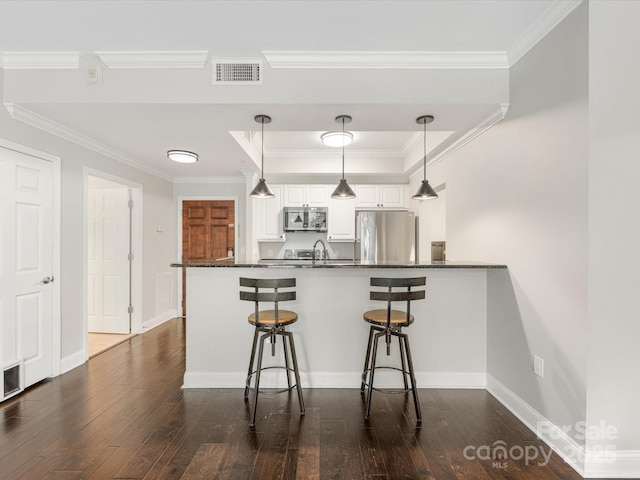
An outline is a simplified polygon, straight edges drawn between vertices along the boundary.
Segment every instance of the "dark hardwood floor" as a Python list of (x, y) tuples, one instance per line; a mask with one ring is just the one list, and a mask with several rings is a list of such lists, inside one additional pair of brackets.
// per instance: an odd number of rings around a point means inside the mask
[[(554, 453), (547, 465), (539, 466), (549, 449), (485, 390), (420, 389), (423, 423), (421, 429), (415, 426), (412, 401), (403, 395), (374, 395), (371, 422), (363, 421), (364, 402), (358, 389), (305, 389), (306, 416), (300, 417), (295, 393), (261, 397), (255, 431), (248, 426), (250, 411), (242, 398), (242, 389), (181, 389), (184, 366), (184, 323), (178, 318), (92, 358), (88, 363), (68, 373), (35, 386), (23, 394), (0, 405), (2, 416), (0, 438), (0, 477), (4, 479), (295, 479), (441, 479), (577, 480), (581, 478)], [(516, 457), (518, 452), (538, 452), (539, 456), (529, 462), (512, 458), (480, 459), (471, 457), (491, 455), (497, 445), (505, 445)], [(253, 332), (247, 330), (247, 349)]]

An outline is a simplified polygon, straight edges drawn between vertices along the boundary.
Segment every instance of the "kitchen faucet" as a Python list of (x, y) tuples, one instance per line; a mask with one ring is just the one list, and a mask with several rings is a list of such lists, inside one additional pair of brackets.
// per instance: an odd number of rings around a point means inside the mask
[(314, 244), (313, 246), (312, 263), (315, 263), (316, 257), (315, 253), (317, 244), (320, 243), (322, 246), (322, 259), (326, 264), (327, 256), (327, 251), (326, 246), (323, 240), (322, 239), (318, 239)]

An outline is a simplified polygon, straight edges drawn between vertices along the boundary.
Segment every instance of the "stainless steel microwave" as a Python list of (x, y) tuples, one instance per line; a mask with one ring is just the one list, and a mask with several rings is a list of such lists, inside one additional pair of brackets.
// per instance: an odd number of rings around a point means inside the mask
[(312, 231), (317, 232), (327, 232), (327, 207), (286, 207), (283, 209), (284, 217), (284, 232)]

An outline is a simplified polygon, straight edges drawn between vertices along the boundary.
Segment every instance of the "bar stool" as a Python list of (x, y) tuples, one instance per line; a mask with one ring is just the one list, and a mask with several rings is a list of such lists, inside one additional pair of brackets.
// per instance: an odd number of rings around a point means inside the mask
[[(296, 291), (279, 291), (280, 288), (290, 288), (296, 286), (296, 278), (272, 279), (256, 279), (240, 277), (240, 286), (253, 288), (253, 291), (240, 291), (240, 300), (255, 302), (255, 311), (248, 318), (248, 322), (255, 326), (250, 360), (244, 392), (244, 400), (248, 401), (250, 391), (253, 391), (253, 407), (250, 427), (255, 425), (258, 397), (259, 393), (268, 394), (282, 393), (296, 388), (298, 396), (301, 415), (305, 413), (298, 366), (293, 337), (291, 332), (286, 331), (286, 327), (296, 322), (298, 318), (297, 312), (279, 309), (279, 302), (292, 300), (296, 299)], [(259, 389), (261, 373), (268, 369), (285, 369), (288, 387), (280, 390), (263, 390)], [(283, 337), (284, 366), (274, 366), (262, 367), (263, 350), (265, 341), (269, 338), (271, 345), (271, 355), (275, 356), (276, 339), (278, 335)], [(273, 302), (274, 306), (273, 310), (260, 310), (260, 302)], [(291, 383), (290, 372), (295, 375), (295, 384)], [(272, 291), (260, 292), (259, 289), (269, 289)], [(256, 360), (256, 350), (258, 346), (260, 340), (258, 355)], [(253, 388), (250, 380), (255, 377)], [(289, 357), (291, 357), (291, 367)]]
[[(410, 312), (410, 301), (425, 299), (425, 290), (419, 290), (412, 291), (411, 287), (422, 286), (426, 284), (426, 277), (416, 277), (414, 278), (370, 278), (371, 287), (387, 287), (385, 291), (375, 290), (370, 291), (370, 299), (383, 301), (387, 302), (387, 308), (367, 311), (363, 315), (364, 320), (371, 324), (361, 384), (361, 393), (367, 389), (365, 420), (369, 420), (372, 396), (373, 390), (389, 393), (405, 393), (412, 392), (416, 414), (417, 424), (421, 424), (421, 414), (411, 353), (407, 334), (402, 332), (402, 328), (411, 325), (414, 321), (414, 317)], [(391, 337), (398, 337), (400, 350), (401, 368), (390, 366), (377, 366), (376, 362), (379, 339), (385, 337), (387, 355), (390, 355)], [(374, 377), (376, 370), (381, 368), (397, 370), (403, 373), (404, 390), (383, 389), (374, 387)], [(406, 311), (392, 309), (392, 302), (406, 302)], [(393, 291), (393, 288), (404, 288), (400, 291)], [(407, 380), (407, 376), (411, 384), (410, 389)]]

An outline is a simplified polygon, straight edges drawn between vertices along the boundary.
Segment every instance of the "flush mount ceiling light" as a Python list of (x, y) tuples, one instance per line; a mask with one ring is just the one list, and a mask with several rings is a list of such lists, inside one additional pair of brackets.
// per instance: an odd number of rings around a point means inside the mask
[(173, 161), (180, 163), (193, 163), (197, 162), (198, 158), (197, 154), (189, 151), (181, 150), (169, 150), (167, 153), (167, 157)]
[(351, 144), (353, 140), (353, 134), (349, 132), (343, 131), (335, 131), (333, 132), (326, 132), (321, 135), (321, 139), (323, 143), (328, 146), (335, 147), (345, 146)]
[(264, 123), (271, 123), (271, 117), (261, 114), (254, 117), (255, 121), (261, 124), (261, 177), (258, 183), (250, 193), (250, 197), (261, 198), (272, 198), (275, 196), (264, 179)]
[[(344, 177), (344, 149), (345, 143), (342, 143), (342, 177), (338, 185), (332, 194), (330, 198), (343, 199), (355, 198), (355, 194), (349, 185)], [(345, 123), (351, 123), (352, 117), (345, 115), (341, 115), (336, 117), (335, 121), (342, 124), (342, 133), (349, 133), (344, 131), (344, 127)]]
[(427, 161), (426, 158), (426, 125), (434, 120), (434, 117), (430, 115), (426, 115), (416, 118), (416, 123), (424, 125), (424, 152), (423, 162), (424, 160), (423, 169), (423, 180), (416, 194), (412, 196), (413, 199), (422, 200), (428, 200), (438, 198), (438, 196), (434, 189), (430, 186), (426, 178)]

